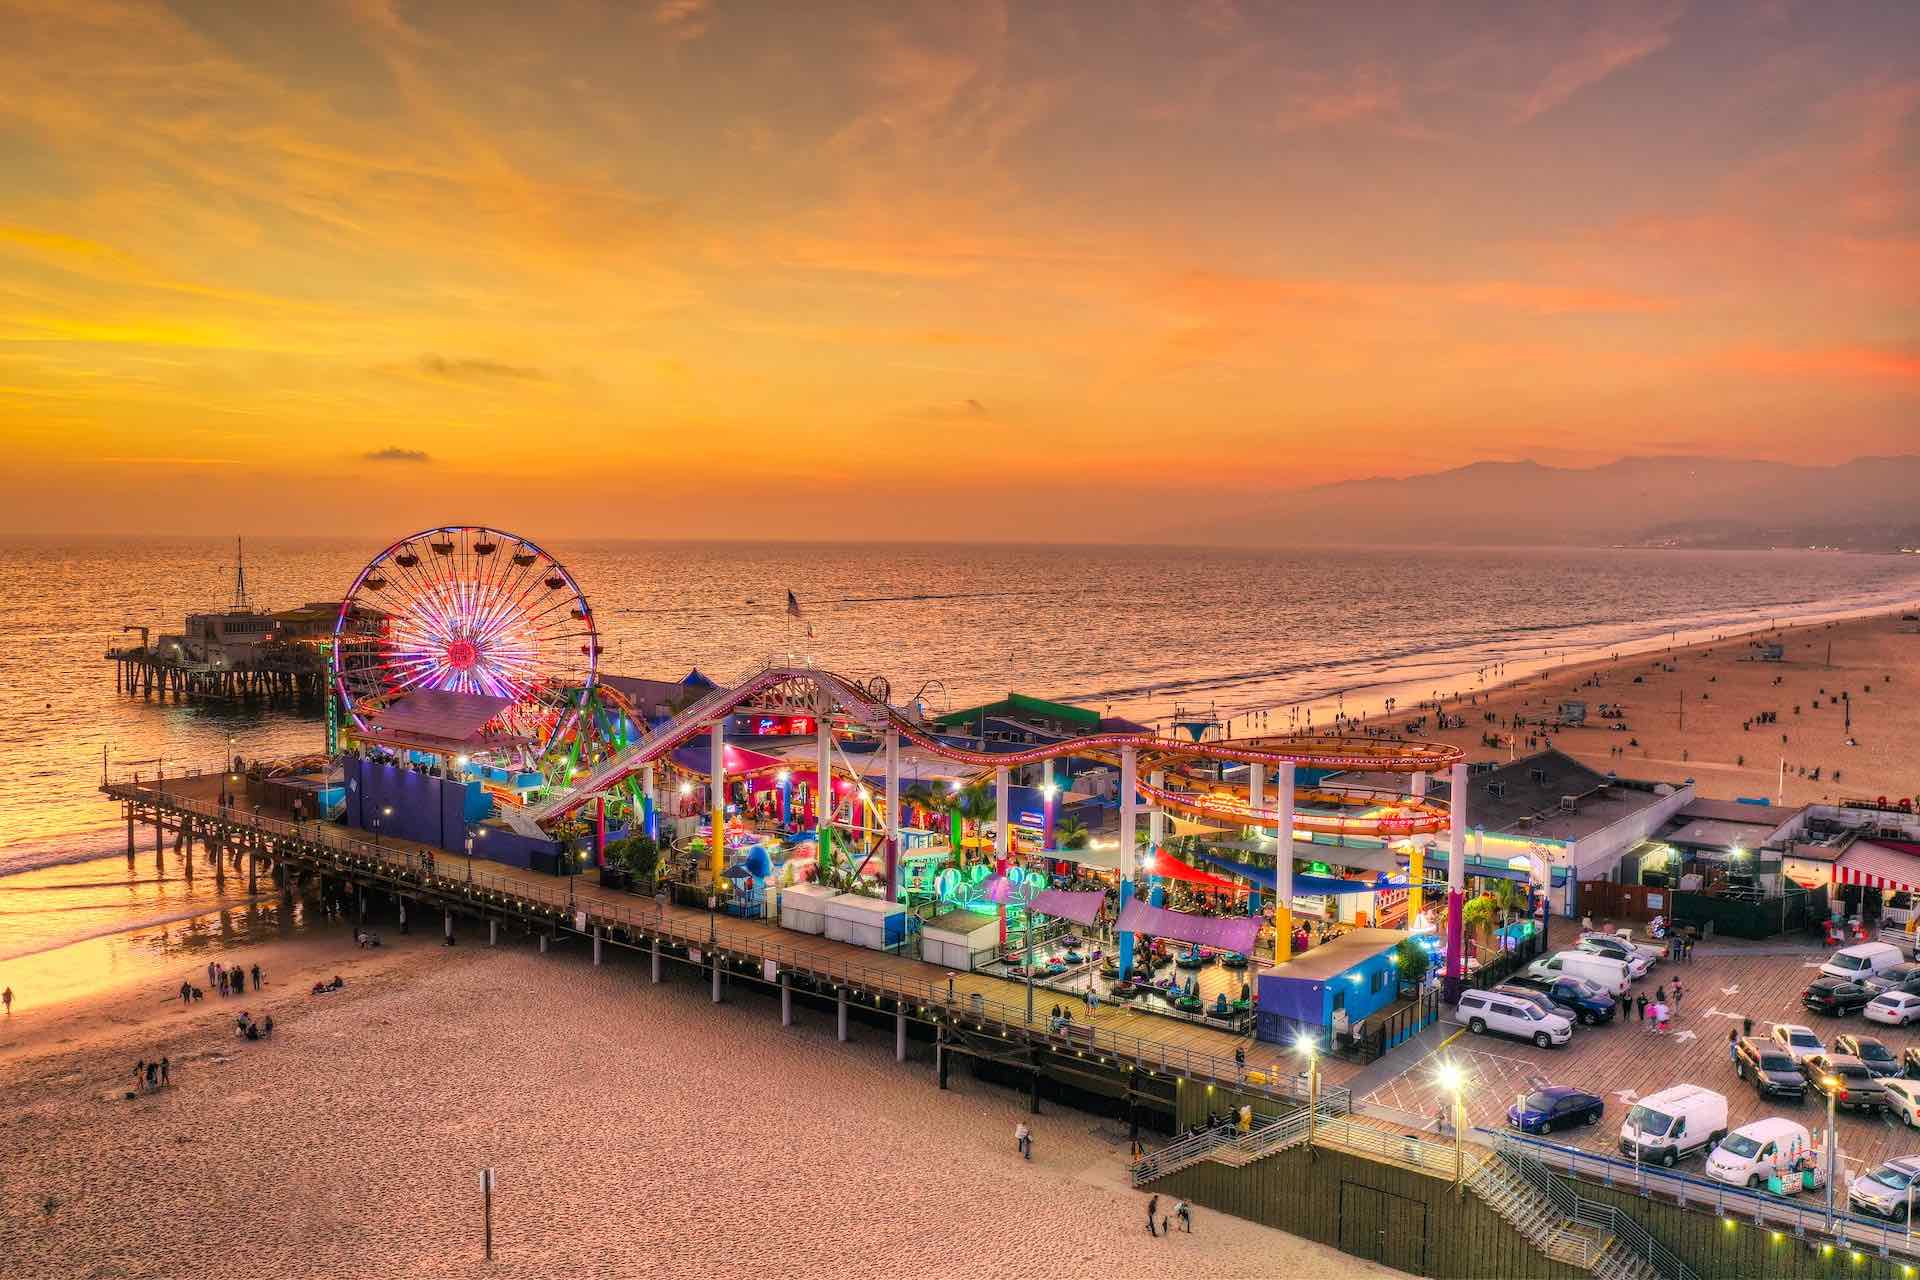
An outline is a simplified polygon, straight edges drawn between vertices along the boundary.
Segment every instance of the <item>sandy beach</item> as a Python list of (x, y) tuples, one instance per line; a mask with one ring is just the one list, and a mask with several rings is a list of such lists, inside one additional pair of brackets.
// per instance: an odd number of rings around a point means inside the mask
[[(1011, 1136), (1024, 1100), (955, 1072), (952, 1091), (937, 1092), (929, 1059), (894, 1064), (890, 1035), (857, 1027), (849, 1045), (835, 1042), (830, 1014), (802, 1011), (795, 1028), (781, 1029), (774, 1004), (748, 995), (716, 1012), (691, 980), (651, 987), (637, 957), (595, 971), (576, 946), (542, 958), (530, 947), (443, 946), (386, 932), (395, 947), (364, 953), (334, 930), (259, 951), (273, 982), (245, 1007), (276, 1017), (274, 1040), (248, 1043), (231, 1034), (239, 999), (185, 1008), (154, 991), (132, 992), (17, 1021), (0, 1061), (0, 1118), (10, 1155), (0, 1180), (0, 1271), (9, 1276), (777, 1275), (1397, 1275), (1292, 1236), (1200, 1210), (1194, 1235), (1150, 1239), (1123, 1170), (1125, 1132), (1113, 1122), (1051, 1105), (1034, 1120), (1034, 1161), (1018, 1160)], [(134, 1060), (164, 1052), (173, 1062), (172, 1088), (126, 1100)], [(496, 1168), (495, 1264), (481, 1263), (480, 1168)], [(313, 998), (311, 981), (340, 972), (346, 991)]]
[[(1465, 728), (1435, 731), (1431, 715), (1417, 736), (1459, 744), (1476, 760), (1504, 760), (1529, 753), (1529, 734), (1601, 771), (1659, 780), (1695, 779), (1701, 794), (1717, 798), (1783, 796), (1787, 803), (1920, 795), (1920, 721), (1913, 704), (1920, 691), (1920, 624), (1894, 614), (1728, 637), (1685, 648), (1588, 660), (1445, 701), (1448, 714), (1465, 716)], [(1551, 720), (1564, 700), (1584, 700), (1590, 711), (1585, 726), (1554, 731), (1530, 724), (1510, 747), (1512, 719)], [(1394, 716), (1372, 715), (1366, 723), (1397, 728), (1422, 713), (1403, 700)], [(1768, 643), (1784, 647), (1782, 662), (1754, 660)], [(1601, 703), (1620, 706), (1624, 717), (1617, 721), (1597, 718)], [(1777, 723), (1759, 723), (1762, 712), (1774, 712)], [(1482, 740), (1488, 734), (1501, 738), (1497, 747)]]

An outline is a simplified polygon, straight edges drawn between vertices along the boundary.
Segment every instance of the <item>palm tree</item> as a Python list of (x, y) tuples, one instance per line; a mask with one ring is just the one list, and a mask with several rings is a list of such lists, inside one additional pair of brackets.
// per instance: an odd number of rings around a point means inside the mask
[(971, 823), (977, 836), (981, 827), (986, 821), (997, 817), (998, 809), (996, 797), (985, 784), (978, 784), (964, 789), (952, 797), (950, 813), (962, 823)]
[(1090, 832), (1082, 821), (1073, 817), (1064, 817), (1057, 822), (1055, 829), (1055, 847), (1062, 850), (1081, 850), (1087, 847), (1091, 839)]
[(1516, 882), (1506, 879), (1501, 879), (1494, 882), (1489, 893), (1500, 920), (1500, 926), (1503, 930), (1512, 918), (1525, 911), (1525, 896)]
[(1490, 927), (1496, 910), (1494, 900), (1491, 896), (1483, 894), (1472, 898), (1465, 903), (1462, 910), (1462, 920), (1463, 930), (1473, 937), (1477, 946), (1484, 946), (1484, 938)]

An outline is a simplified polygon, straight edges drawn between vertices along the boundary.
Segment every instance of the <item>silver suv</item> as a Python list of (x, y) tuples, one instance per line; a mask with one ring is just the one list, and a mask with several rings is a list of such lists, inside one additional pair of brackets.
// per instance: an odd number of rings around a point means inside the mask
[(1912, 1198), (1920, 1198), (1920, 1189), (1914, 1185), (1920, 1180), (1920, 1156), (1894, 1158), (1851, 1182), (1848, 1197), (1850, 1207), (1857, 1212), (1891, 1221), (1906, 1220)]

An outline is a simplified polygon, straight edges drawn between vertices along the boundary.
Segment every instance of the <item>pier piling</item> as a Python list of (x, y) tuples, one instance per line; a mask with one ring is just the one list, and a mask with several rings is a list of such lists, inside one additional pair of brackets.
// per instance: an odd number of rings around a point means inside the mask
[(445, 942), (448, 946), (455, 945), (454, 924), (454, 917), (450, 908), (444, 912)]
[(652, 939), (651, 954), (651, 980), (653, 984), (657, 985), (662, 981), (661, 947), (659, 936), (657, 935)]
[(781, 1026), (790, 1027), (793, 1023), (793, 1008), (790, 975), (784, 971), (780, 975), (781, 1007)]
[(719, 958), (716, 954), (711, 959), (712, 967), (711, 990), (711, 1003), (720, 1004), (722, 999), (721, 990), (721, 968)]
[(905, 1062), (907, 1054), (907, 1018), (904, 1003), (900, 1003), (896, 1008), (895, 1051), (896, 1062)]
[(602, 963), (603, 931), (598, 925), (593, 928), (593, 965), (598, 968)]
[(544, 931), (540, 934), (539, 943), (539, 953), (543, 955), (547, 954), (548, 948), (549, 934)]
[(489, 919), (488, 923), (489, 935), (489, 947), (497, 946), (497, 941), (498, 923), (497, 919)]
[(837, 990), (837, 1039), (841, 1042), (846, 1042), (849, 1037), (848, 1008), (847, 995), (844, 987)]
[(946, 1050), (946, 1024), (940, 1021), (936, 1028), (936, 1070), (939, 1090), (945, 1091), (948, 1087), (948, 1064)]

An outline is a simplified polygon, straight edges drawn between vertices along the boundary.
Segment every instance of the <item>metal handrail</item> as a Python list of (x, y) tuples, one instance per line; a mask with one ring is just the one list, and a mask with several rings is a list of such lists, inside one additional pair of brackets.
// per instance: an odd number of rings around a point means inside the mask
[[(796, 972), (848, 986), (865, 986), (904, 1003), (945, 1010), (956, 1020), (992, 1021), (1056, 1041), (1063, 1051), (1134, 1061), (1141, 1069), (1157, 1069), (1231, 1085), (1239, 1090), (1297, 1103), (1308, 1098), (1306, 1082), (1296, 1077), (1269, 1077), (1263, 1086), (1247, 1082), (1245, 1070), (1234, 1060), (1078, 1022), (1073, 1038), (1043, 1031), (1043, 1021), (1028, 1022), (1025, 1008), (970, 993), (950, 994), (937, 983), (911, 980), (892, 972), (802, 951), (758, 933), (746, 935), (710, 915), (704, 930), (693, 929), (656, 903), (640, 908), (610, 903), (594, 894), (584, 897), (470, 869), (471, 858), (455, 853), (431, 854), (343, 835), (340, 828), (320, 820), (289, 821), (168, 793), (163, 783), (122, 781), (102, 787), (111, 798), (161, 805), (246, 830), (295, 839), (366, 866), (382, 865), (423, 886), (484, 904), (534, 904), (551, 912), (573, 932), (588, 932), (598, 923), (654, 933), (677, 945), (750, 954)], [(1321, 1108), (1351, 1109), (1351, 1096), (1339, 1086), (1322, 1086)], [(457, 859), (461, 874), (444, 874), (445, 859)]]
[(1665, 1280), (1698, 1280), (1690, 1268), (1655, 1238), (1631, 1215), (1615, 1207), (1580, 1196), (1569, 1183), (1553, 1175), (1508, 1135), (1502, 1135), (1495, 1148), (1501, 1159), (1531, 1186), (1543, 1193), (1562, 1216), (1575, 1222), (1601, 1228), (1619, 1239), (1630, 1251), (1643, 1258)]
[(1907, 1236), (1904, 1224), (1896, 1226), (1853, 1214), (1838, 1206), (1830, 1219), (1824, 1205), (1803, 1207), (1789, 1198), (1652, 1167), (1512, 1133), (1481, 1130), (1496, 1149), (1506, 1146), (1523, 1153), (1546, 1172), (1600, 1185), (1630, 1187), (1644, 1196), (1657, 1192), (1681, 1205), (1710, 1209), (1722, 1218), (1746, 1217), (1759, 1226), (1825, 1237), (1851, 1247), (1874, 1246), (1883, 1251), (1920, 1259), (1920, 1241)]

